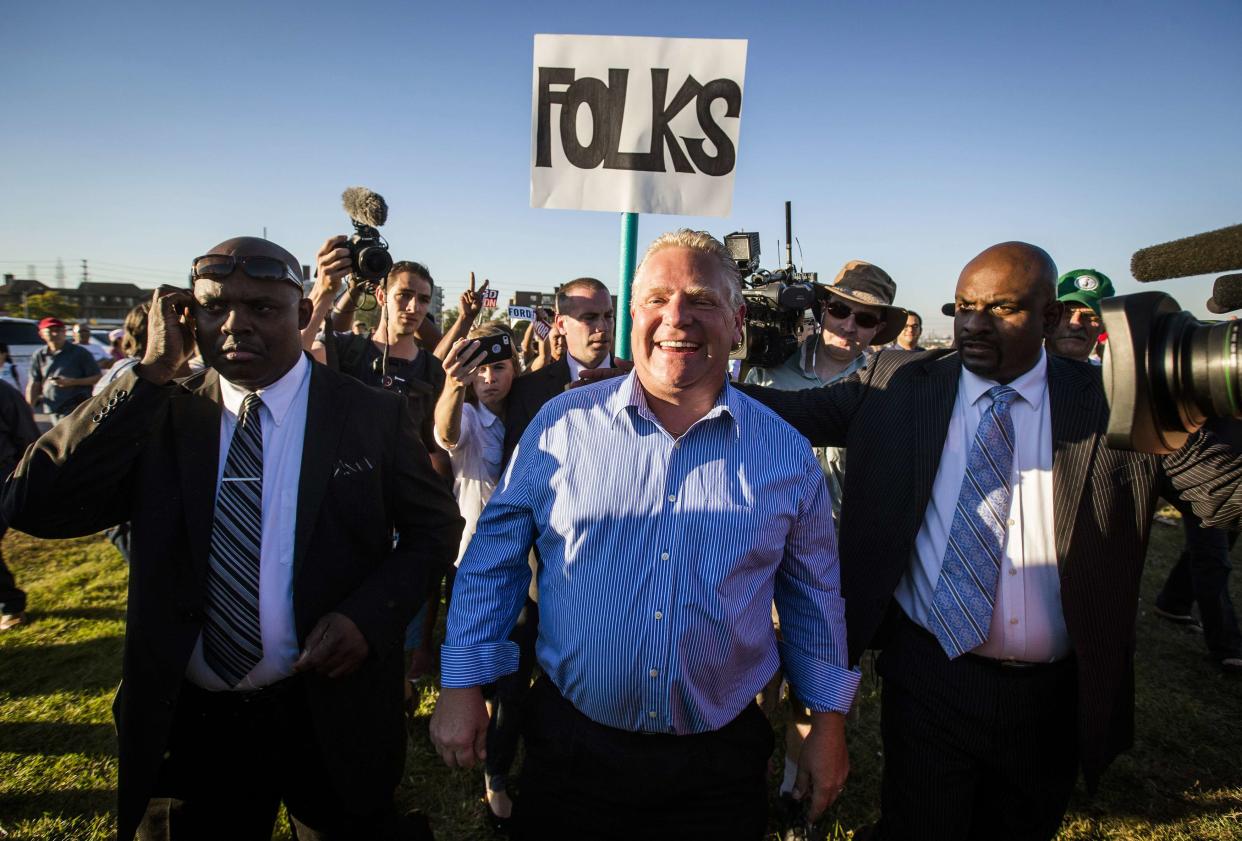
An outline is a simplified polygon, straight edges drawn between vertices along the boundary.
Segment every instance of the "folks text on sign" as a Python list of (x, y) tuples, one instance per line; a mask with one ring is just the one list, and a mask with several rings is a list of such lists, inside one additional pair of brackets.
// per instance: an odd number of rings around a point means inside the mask
[(533, 207), (692, 215), (729, 215), (737, 162), (747, 41), (590, 36), (536, 35), (535, 40), (532, 109), (531, 203)]

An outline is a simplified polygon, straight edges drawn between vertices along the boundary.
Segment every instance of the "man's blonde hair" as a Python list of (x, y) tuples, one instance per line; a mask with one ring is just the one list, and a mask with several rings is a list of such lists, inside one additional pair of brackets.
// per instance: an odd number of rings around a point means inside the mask
[(683, 228), (662, 235), (652, 242), (645, 253), (635, 273), (636, 278), (646, 262), (656, 253), (665, 249), (677, 247), (684, 248), (706, 255), (714, 261), (729, 292), (729, 308), (735, 311), (745, 303), (741, 292), (739, 271), (735, 261), (727, 249), (722, 243), (707, 232)]

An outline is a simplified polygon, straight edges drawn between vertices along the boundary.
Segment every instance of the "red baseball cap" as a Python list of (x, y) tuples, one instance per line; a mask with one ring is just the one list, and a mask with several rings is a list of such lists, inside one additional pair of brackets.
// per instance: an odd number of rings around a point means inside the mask
[(39, 330), (55, 328), (59, 328), (63, 329), (65, 325), (61, 320), (54, 317), (46, 317), (39, 322), (38, 327)]

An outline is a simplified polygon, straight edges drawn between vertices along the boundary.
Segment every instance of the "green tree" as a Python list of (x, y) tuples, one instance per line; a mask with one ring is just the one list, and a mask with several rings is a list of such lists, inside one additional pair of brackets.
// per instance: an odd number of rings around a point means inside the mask
[(77, 318), (79, 305), (67, 300), (54, 290), (27, 296), (24, 306), (19, 302), (15, 307), (19, 310), (18, 314), (28, 313), (28, 317), (35, 319), (41, 319), (45, 317), (53, 317), (65, 320)]

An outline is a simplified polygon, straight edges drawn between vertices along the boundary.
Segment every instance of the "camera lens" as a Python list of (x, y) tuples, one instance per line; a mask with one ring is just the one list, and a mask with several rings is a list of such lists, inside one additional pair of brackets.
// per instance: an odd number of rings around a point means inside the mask
[(1233, 321), (1211, 324), (1202, 323), (1185, 311), (1162, 316), (1157, 322), (1150, 357), (1152, 368), (1149, 375), (1156, 384), (1156, 393), (1168, 394), (1168, 405), (1161, 406), (1169, 422), (1190, 430), (1197, 428), (1210, 418), (1238, 415), (1238, 325)]
[(384, 248), (372, 246), (360, 249), (357, 256), (357, 262), (360, 274), (367, 279), (377, 280), (386, 276), (393, 266), (392, 258), (388, 251)]
[(1242, 417), (1242, 396), (1240, 392), (1239, 321), (1204, 323), (1182, 310), (1172, 297), (1155, 291), (1109, 299), (1101, 304), (1109, 340), (1105, 360), (1104, 381), (1110, 407), (1108, 442), (1112, 446), (1152, 453), (1169, 453), (1183, 445), (1188, 435), (1213, 418)]

